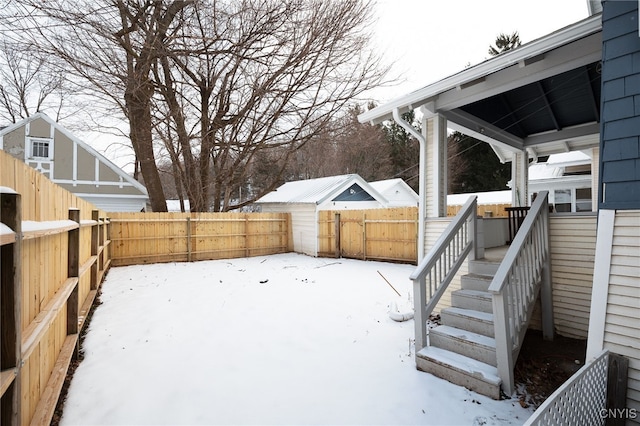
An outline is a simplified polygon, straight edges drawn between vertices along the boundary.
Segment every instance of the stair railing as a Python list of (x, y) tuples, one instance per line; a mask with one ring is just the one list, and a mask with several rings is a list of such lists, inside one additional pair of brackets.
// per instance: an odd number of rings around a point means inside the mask
[(510, 396), (514, 390), (514, 366), (529, 323), (538, 292), (541, 291), (543, 334), (546, 339), (553, 339), (553, 321), (551, 291), (551, 277), (548, 229), (549, 225), (548, 191), (541, 191), (535, 200), (506, 254), (488, 289), (492, 294), (498, 375), (502, 380), (503, 391)]
[(427, 345), (427, 326), (426, 322), (467, 256), (471, 253), (471, 256), (474, 260), (477, 252), (477, 196), (471, 196), (438, 239), (410, 277), (413, 281), (414, 297), (415, 348), (416, 353)]

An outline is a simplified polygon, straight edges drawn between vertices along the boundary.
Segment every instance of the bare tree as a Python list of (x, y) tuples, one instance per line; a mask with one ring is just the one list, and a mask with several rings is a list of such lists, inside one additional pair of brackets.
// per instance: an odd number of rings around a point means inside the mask
[[(192, 211), (234, 209), (250, 203), (253, 199), (238, 200), (236, 195), (246, 182), (257, 158), (278, 158), (269, 165), (275, 172), (270, 180), (261, 184), (263, 192), (273, 189), (283, 176), (288, 160), (325, 128), (344, 106), (364, 92), (382, 83), (388, 69), (368, 47), (374, 5), (367, 0), (233, 0), (225, 1), (111, 0), (97, 3), (81, 0), (20, 0), (19, 29), (29, 35), (29, 41), (46, 52), (64, 58), (73, 73), (90, 82), (90, 88), (118, 106), (130, 124), (130, 137), (155, 211), (165, 211), (166, 205), (156, 163), (159, 154), (177, 164), (172, 169), (190, 200)], [(258, 155), (275, 150), (276, 155)]]
[(84, 79), (90, 84), (86, 86), (88, 91), (112, 102), (119, 107), (130, 126), (130, 138), (149, 194), (153, 211), (166, 211), (166, 205), (156, 164), (152, 133), (151, 103), (155, 90), (150, 74), (151, 67), (165, 52), (171, 34), (181, 22), (176, 16), (192, 1), (160, 1), (144, 0), (138, 1), (110, 0), (106, 2), (92, 2), (80, 0), (55, 0), (44, 2), (36, 0), (20, 0), (12, 11), (11, 31), (20, 32), (22, 40), (39, 49), (43, 53), (53, 55), (65, 61), (67, 65), (66, 71)]
[[(381, 83), (387, 71), (378, 58), (367, 50), (369, 35), (366, 30), (372, 16), (372, 4), (358, 0), (341, 1), (297, 0), (270, 2), (248, 0), (199, 4), (181, 28), (183, 45), (176, 44), (174, 52), (159, 62), (156, 80), (174, 122), (178, 135), (176, 139), (185, 167), (184, 180), (193, 210), (227, 210), (240, 207), (254, 201), (248, 198), (238, 202), (234, 196), (249, 177), (255, 159), (279, 158), (269, 164), (271, 178), (261, 185), (263, 191), (270, 191), (281, 181), (289, 159), (324, 130), (347, 103), (365, 91)], [(257, 154), (270, 150), (278, 150), (274, 156)]]
[(67, 92), (64, 80), (58, 72), (54, 71), (49, 63), (36, 51), (28, 51), (5, 38), (0, 44), (0, 120), (15, 123), (45, 109), (49, 109), (57, 112), (54, 118), (58, 119), (60, 109)]

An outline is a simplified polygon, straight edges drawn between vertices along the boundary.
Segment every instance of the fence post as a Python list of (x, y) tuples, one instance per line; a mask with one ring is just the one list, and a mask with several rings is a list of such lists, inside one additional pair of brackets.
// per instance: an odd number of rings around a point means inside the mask
[(341, 255), (341, 248), (340, 233), (341, 229), (340, 222), (340, 213), (335, 213), (334, 220), (335, 243), (335, 257), (340, 259)]
[(187, 228), (187, 240), (186, 244), (187, 248), (187, 261), (191, 263), (191, 218), (187, 216), (186, 220)]
[(97, 290), (98, 284), (98, 273), (99, 269), (98, 264), (99, 260), (97, 256), (98, 252), (99, 234), (99, 210), (92, 210), (92, 220), (96, 222), (96, 223), (92, 225), (91, 232), (91, 256), (95, 256), (95, 261), (91, 267), (91, 279), (90, 290)]
[(366, 213), (363, 212), (363, 220), (362, 218), (363, 224), (363, 260), (366, 260), (366, 240), (367, 242), (366, 235)]
[[(2, 192), (0, 196), (0, 218), (15, 234), (15, 242), (1, 246), (0, 267), (0, 311), (1, 315), (0, 326), (0, 369), (3, 373), (7, 370), (13, 370), (12, 382), (1, 396), (0, 407), (0, 424), (5, 425), (16, 426), (21, 424), (21, 355), (22, 351), (21, 344), (22, 339), (21, 332), (21, 246), (22, 242), (21, 227), (21, 195), (13, 192)], [(2, 374), (3, 382), (6, 374)]]
[[(80, 239), (80, 226), (76, 228), (68, 231), (68, 278), (79, 278)], [(77, 280), (74, 288), (69, 296), (67, 300), (67, 335), (78, 334), (79, 297), (79, 284)], [(79, 224), (80, 222), (80, 210), (72, 208), (69, 211), (69, 219)], [(76, 341), (73, 358), (77, 359), (79, 348), (79, 338)]]
[[(609, 353), (608, 366), (607, 391), (606, 404), (607, 412), (613, 412), (618, 413), (623, 412), (626, 406), (627, 392), (628, 368), (628, 359), (621, 355)], [(624, 426), (626, 422), (625, 415), (618, 416), (607, 416), (606, 423), (607, 426)]]

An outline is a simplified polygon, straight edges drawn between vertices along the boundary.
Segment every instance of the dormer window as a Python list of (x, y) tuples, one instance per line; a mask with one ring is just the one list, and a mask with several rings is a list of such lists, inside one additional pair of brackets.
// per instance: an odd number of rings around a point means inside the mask
[(41, 159), (50, 160), (53, 155), (53, 144), (51, 139), (41, 138), (29, 138), (29, 145), (30, 153), (29, 157), (35, 159)]

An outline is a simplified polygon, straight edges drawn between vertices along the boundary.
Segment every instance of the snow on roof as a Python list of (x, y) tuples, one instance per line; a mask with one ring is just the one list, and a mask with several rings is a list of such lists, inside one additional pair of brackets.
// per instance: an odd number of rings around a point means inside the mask
[(404, 182), (401, 178), (398, 178), (394, 179), (389, 179), (372, 182), (369, 182), (370, 185), (380, 192), (383, 192), (402, 182)]
[(463, 205), (468, 200), (470, 196), (478, 196), (477, 203), (480, 204), (511, 204), (512, 190), (505, 190), (503, 191), (496, 191), (477, 193), (473, 193), (451, 194), (447, 195), (447, 205)]
[(550, 155), (546, 163), (546, 164), (551, 165), (558, 167), (560, 166), (577, 165), (590, 164), (592, 160), (590, 156), (581, 151), (573, 151), (569, 152), (561, 153)]
[[(312, 203), (319, 204), (332, 194), (338, 188), (342, 188), (348, 183), (357, 183), (362, 187), (369, 192), (370, 185), (357, 174), (347, 174), (320, 178), (288, 182), (256, 201), (258, 203)], [(377, 193), (374, 198), (379, 198)]]

